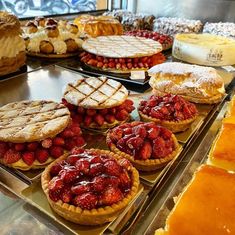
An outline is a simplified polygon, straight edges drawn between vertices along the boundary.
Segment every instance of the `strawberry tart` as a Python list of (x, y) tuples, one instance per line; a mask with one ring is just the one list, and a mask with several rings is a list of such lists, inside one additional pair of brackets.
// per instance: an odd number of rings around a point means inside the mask
[(91, 129), (105, 129), (113, 127), (129, 120), (130, 118), (130, 113), (134, 110), (133, 101), (128, 99), (128, 92), (126, 88), (120, 83), (111, 79), (107, 79), (106, 77), (91, 77), (87, 78), (84, 78), (73, 83), (69, 83), (66, 87), (64, 93), (62, 102), (68, 107), (71, 113), (72, 118), (83, 127)]
[(147, 123), (136, 121), (135, 122), (123, 124), (109, 131), (106, 140), (109, 147), (112, 151), (126, 158), (131, 161), (136, 168), (143, 171), (150, 171), (158, 169), (164, 166), (175, 157), (178, 153), (180, 149), (178, 142), (173, 133), (164, 127), (158, 126), (153, 123)]
[(42, 175), (42, 187), (53, 210), (64, 218), (75, 223), (86, 225), (95, 225), (102, 224), (114, 220), (117, 216), (130, 202), (135, 196), (138, 190), (139, 184), (139, 178), (138, 171), (131, 165), (129, 161), (111, 152), (103, 150), (93, 149), (86, 150), (76, 148), (78, 149), (73, 149), (71, 153), (61, 157), (47, 167)]
[(43, 168), (48, 164), (64, 154), (67, 151), (76, 146), (83, 146), (85, 142), (81, 135), (81, 130), (78, 124), (71, 121), (69, 110), (64, 105), (51, 101), (22, 101), (18, 102), (10, 103), (0, 108), (0, 163), (10, 167), (25, 170)]
[(151, 121), (167, 128), (173, 132), (180, 132), (185, 130), (189, 128), (191, 124), (197, 117), (198, 112), (196, 106), (183, 98), (177, 95), (168, 94), (163, 96), (156, 96), (152, 95), (148, 100), (141, 101), (138, 109), (140, 117), (142, 120), (147, 122)]

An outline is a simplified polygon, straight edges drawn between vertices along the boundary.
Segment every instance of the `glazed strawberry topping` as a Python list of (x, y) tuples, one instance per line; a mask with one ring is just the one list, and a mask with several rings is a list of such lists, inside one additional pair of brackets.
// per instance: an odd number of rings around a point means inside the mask
[(53, 165), (50, 170), (51, 180), (48, 187), (51, 200), (56, 201), (61, 200), (66, 203), (81, 207), (81, 208), (90, 210), (96, 208), (114, 204), (122, 200), (129, 191), (131, 186), (131, 176), (130, 171), (131, 165), (129, 161), (125, 159), (121, 159), (117, 160), (111, 156), (104, 154), (98, 154), (91, 150), (76, 149), (76, 154), (68, 156), (66, 160), (60, 162)]
[(99, 127), (100, 127), (106, 123), (111, 124), (115, 122), (116, 120), (118, 121), (122, 121), (126, 120), (129, 116), (130, 113), (134, 110), (133, 101), (127, 99), (120, 105), (115, 107), (102, 109), (86, 109), (82, 107), (78, 107), (69, 103), (64, 99), (62, 99), (62, 103), (70, 110), (72, 119), (83, 126), (88, 127), (92, 124), (94, 124)]
[(86, 64), (95, 67), (102, 69), (110, 69), (121, 70), (142, 69), (147, 69), (157, 64), (163, 63), (165, 61), (165, 57), (162, 53), (158, 53), (154, 55), (150, 56), (141, 57), (135, 58), (107, 58), (100, 56), (95, 55), (87, 52), (82, 52), (80, 55), (80, 60)]
[(141, 101), (138, 109), (144, 114), (153, 118), (159, 119), (161, 120), (176, 121), (180, 121), (188, 119), (195, 117), (196, 114), (197, 116), (197, 110), (195, 105), (187, 101), (183, 98), (182, 97), (177, 95), (168, 94), (162, 97), (158, 96), (151, 96), (148, 100), (144, 101)]
[(173, 39), (170, 36), (151, 31), (147, 30), (134, 30), (132, 31), (128, 31), (124, 33), (127, 35), (132, 36), (143, 37), (147, 38), (152, 39), (159, 42), (160, 43), (164, 46), (165, 45), (170, 45), (170, 47), (173, 43)]
[[(172, 132), (165, 128), (157, 125), (153, 123), (145, 123), (135, 121), (137, 122), (127, 123), (119, 126), (109, 131), (109, 137), (111, 137), (106, 140), (108, 145), (114, 144), (120, 150), (132, 156), (137, 160), (143, 160), (150, 159), (163, 158), (167, 156), (172, 153), (175, 149), (175, 144), (172, 138)], [(120, 174), (119, 179), (122, 175), (125, 184), (125, 176)], [(120, 165), (126, 165), (126, 162), (121, 162)]]
[(78, 123), (73, 122), (59, 134), (53, 138), (48, 138), (38, 142), (20, 143), (0, 142), (0, 156), (6, 164), (11, 164), (16, 162), (22, 159), (29, 167), (33, 164), (35, 160), (42, 164), (46, 162), (49, 157), (57, 158), (64, 154), (64, 150), (70, 150), (75, 147), (80, 147), (84, 145), (85, 141), (81, 135), (82, 133)]

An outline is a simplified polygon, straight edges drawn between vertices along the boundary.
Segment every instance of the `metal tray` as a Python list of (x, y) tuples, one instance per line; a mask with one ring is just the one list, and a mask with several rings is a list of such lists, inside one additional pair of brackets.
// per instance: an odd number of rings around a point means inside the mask
[(208, 152), (218, 132), (221, 126), (223, 118), (227, 109), (227, 104), (226, 102), (216, 119), (213, 123), (209, 130), (202, 140), (200, 144), (193, 155), (191, 159), (186, 165), (182, 164), (182, 166), (184, 169), (181, 174), (174, 183), (169, 189), (165, 195), (161, 195), (161, 190), (159, 190), (158, 195), (156, 195), (154, 199), (149, 206), (149, 210), (153, 211), (153, 207), (151, 208), (153, 204), (157, 205), (159, 200), (158, 197), (162, 197), (164, 198), (158, 210), (156, 210), (153, 217), (147, 227), (147, 231), (141, 231), (137, 234), (148, 234), (146, 235), (154, 234), (154, 231), (159, 228), (164, 228), (166, 219), (170, 212), (174, 206), (174, 197), (176, 197), (180, 194), (191, 179), (193, 175), (196, 170), (201, 164), (206, 162)]
[[(29, 203), (37, 208), (49, 216), (54, 220), (60, 224), (64, 226), (73, 233), (75, 234), (84, 235), (99, 235), (104, 233), (115, 220), (109, 223), (103, 224), (105, 225), (95, 226), (85, 226), (76, 224), (68, 221), (64, 219), (58, 215), (52, 210), (42, 189), (40, 181), (37, 181), (21, 192), (22, 197)], [(136, 201), (141, 195), (143, 191), (143, 187), (144, 186), (140, 185), (139, 190), (135, 198), (130, 202), (128, 206), (116, 219), (120, 221), (132, 208), (134, 205)]]

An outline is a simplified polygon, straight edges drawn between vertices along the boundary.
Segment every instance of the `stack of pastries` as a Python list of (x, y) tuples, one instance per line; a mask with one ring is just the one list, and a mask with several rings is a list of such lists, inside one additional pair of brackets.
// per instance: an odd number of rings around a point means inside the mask
[(1, 44), (0, 51), (0, 76), (11, 73), (16, 71), (25, 64), (26, 58), (24, 41), (21, 36), (20, 22), (19, 21), (17, 17), (13, 15), (3, 11), (0, 11), (0, 46)]
[(77, 53), (80, 49), (83, 41), (80, 38), (80, 34), (77, 26), (69, 23), (63, 24), (54, 19), (50, 18), (37, 17), (34, 21), (29, 21), (24, 28), (24, 36), (26, 47), (28, 54), (35, 55), (39, 54), (50, 55), (67, 55), (73, 53)]

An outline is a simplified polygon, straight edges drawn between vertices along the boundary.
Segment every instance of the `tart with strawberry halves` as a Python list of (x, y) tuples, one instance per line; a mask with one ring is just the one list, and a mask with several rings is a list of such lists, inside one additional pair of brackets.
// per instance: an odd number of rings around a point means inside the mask
[(10, 103), (0, 108), (0, 163), (13, 168), (24, 170), (43, 168), (51, 162), (76, 146), (83, 146), (85, 142), (81, 134), (81, 130), (78, 124), (71, 121), (69, 110), (64, 105), (51, 101), (23, 101)]
[(159, 126), (151, 122), (147, 123), (137, 121), (130, 123), (123, 124), (113, 129), (108, 132), (106, 141), (108, 146), (109, 146), (110, 150), (131, 161), (134, 166), (138, 169), (144, 171), (152, 171), (160, 168), (166, 165), (170, 161), (177, 156), (180, 150), (180, 146), (176, 138), (173, 133), (164, 127)]
[(88, 78), (84, 78), (73, 83), (69, 83), (66, 87), (64, 93), (62, 102), (69, 108), (72, 117), (74, 121), (80, 123), (81, 127), (92, 129), (107, 129), (113, 127), (129, 120), (130, 118), (130, 113), (134, 110), (133, 101), (128, 99), (128, 92), (126, 88), (120, 83), (111, 79), (107, 79), (106, 77), (90, 77)]
[(167, 128), (173, 132), (179, 132), (184, 131), (189, 128), (193, 121), (197, 118), (198, 112), (196, 106), (188, 101), (186, 101), (183, 97), (176, 95), (168, 94), (163, 96), (156, 96), (152, 95), (149, 99), (145, 101), (141, 101), (138, 110), (141, 120), (148, 122), (153, 122)]
[(109, 151), (94, 149), (75, 149), (72, 150), (71, 154), (67, 154), (58, 159), (46, 168), (42, 175), (42, 187), (53, 210), (62, 217), (72, 222), (84, 225), (95, 225), (102, 224), (114, 220), (123, 209), (127, 206), (137, 193), (139, 185), (139, 177), (138, 172), (127, 159), (119, 157), (120, 156)]

